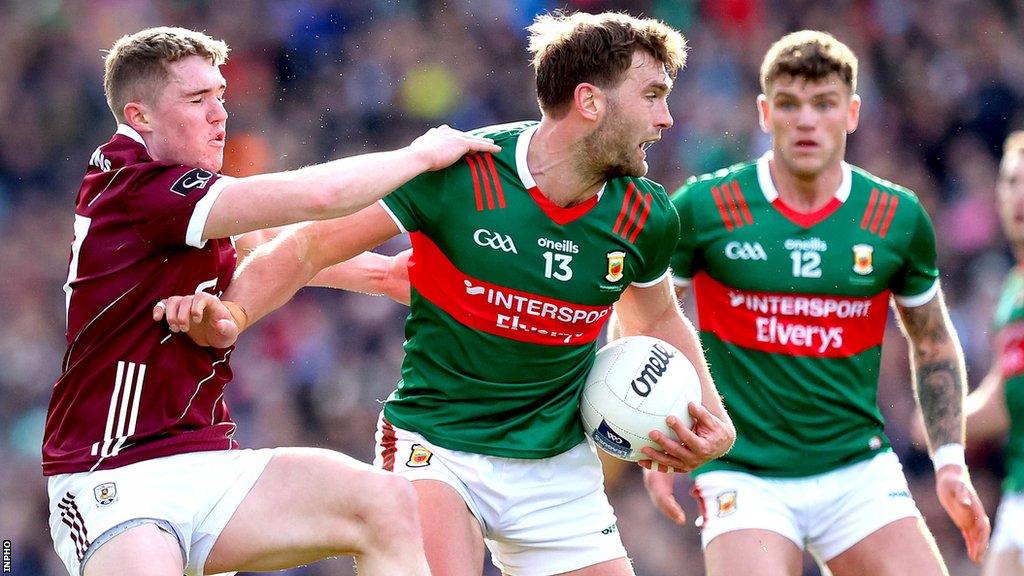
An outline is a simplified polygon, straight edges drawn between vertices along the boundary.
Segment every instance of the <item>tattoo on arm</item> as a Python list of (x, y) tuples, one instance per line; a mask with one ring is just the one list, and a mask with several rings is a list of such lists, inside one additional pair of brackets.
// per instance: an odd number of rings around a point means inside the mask
[(963, 401), (966, 380), (960, 348), (940, 295), (932, 301), (919, 307), (901, 308), (903, 325), (910, 342), (916, 395), (922, 411), (929, 441), (933, 449), (947, 443), (963, 443)]

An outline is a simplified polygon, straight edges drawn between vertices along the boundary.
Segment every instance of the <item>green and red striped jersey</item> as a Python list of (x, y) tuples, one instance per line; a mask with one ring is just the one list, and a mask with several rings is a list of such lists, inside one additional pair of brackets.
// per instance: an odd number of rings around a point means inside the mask
[(661, 185), (640, 177), (610, 179), (593, 199), (569, 208), (557, 207), (538, 189), (526, 163), (527, 150), (537, 122), (522, 122), (479, 130), (503, 148), (498, 154), (471, 154), (448, 169), (421, 175), (381, 201), (401, 228), (410, 233), (413, 249), (410, 267), (412, 297), (401, 382), (385, 404), (385, 415), (394, 425), (418, 432), (433, 443), (451, 449), (514, 458), (546, 458), (566, 451), (585, 439), (578, 415), (578, 398), (595, 354), (595, 342), (615, 303), (629, 284), (648, 286), (665, 279), (678, 230), (678, 218)]
[(993, 325), (996, 335), (996, 348), (999, 371), (1005, 382), (1004, 390), (1006, 405), (1010, 419), (1010, 431), (1005, 450), (1005, 465), (1007, 473), (1002, 486), (1006, 492), (1024, 492), (1024, 270), (1018, 267), (1010, 272), (1004, 284), (995, 312)]
[(833, 199), (823, 208), (811, 214), (796, 212), (782, 202), (769, 173), (770, 155), (688, 181), (672, 198), (680, 217), (681, 234), (672, 262), (677, 281), (693, 283), (701, 337), (713, 376), (737, 429), (737, 442), (729, 454), (697, 470), (735, 469), (766, 476), (797, 477), (825, 472), (889, 448), (876, 402), (881, 348), (891, 294), (903, 305), (914, 306), (928, 302), (938, 290), (934, 232), (929, 219), (913, 192), (844, 163), (842, 182)]

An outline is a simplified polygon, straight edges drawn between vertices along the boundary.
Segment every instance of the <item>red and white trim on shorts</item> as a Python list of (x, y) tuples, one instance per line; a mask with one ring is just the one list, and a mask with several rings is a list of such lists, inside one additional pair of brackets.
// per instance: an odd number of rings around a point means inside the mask
[(73, 494), (67, 492), (56, 506), (61, 510), (61, 521), (70, 528), (70, 537), (74, 543), (76, 548), (76, 553), (78, 561), (82, 561), (90, 544), (84, 520), (77, 507)]
[(381, 430), (380, 453), (382, 461), (382, 469), (394, 472), (395, 455), (397, 451), (397, 445), (396, 447), (397, 437), (396, 432), (392, 424), (385, 418), (381, 414)]

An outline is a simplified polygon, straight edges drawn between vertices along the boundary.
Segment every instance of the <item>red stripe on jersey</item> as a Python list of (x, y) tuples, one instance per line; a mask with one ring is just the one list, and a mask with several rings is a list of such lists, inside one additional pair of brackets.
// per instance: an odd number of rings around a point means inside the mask
[(397, 439), (395, 430), (392, 424), (386, 419), (382, 417), (382, 437), (380, 445), (381, 448), (382, 468), (388, 471), (394, 471), (394, 467), (395, 455), (397, 450), (396, 445)]
[(744, 224), (741, 216), (737, 207), (737, 205), (728, 185), (726, 184), (721, 187), (721, 191), (726, 201), (731, 216), (737, 227), (742, 227)]
[(477, 211), (482, 211), (483, 209), (482, 195), (477, 167), (471, 156), (466, 155), (465, 159), (470, 168), (473, 180), (476, 205)]
[(714, 200), (727, 231), (731, 231), (734, 227), (728, 214), (725, 209), (718, 187), (712, 187), (712, 192)]
[(479, 154), (475, 154), (469, 157), (477, 163), (481, 179), (483, 183), (483, 188), (486, 195), (487, 207), (488, 210), (494, 210), (494, 200), (492, 190), (491, 180), (486, 167), (484, 161)]
[(893, 194), (886, 216), (879, 231), (879, 235), (882, 239), (885, 237), (890, 224), (893, 218), (899, 202), (899, 197)]
[(1024, 373), (1024, 324), (1019, 322), (1008, 325), (997, 334), (996, 341), (996, 346), (999, 375), (1005, 379)]
[(613, 232), (619, 233), (624, 219), (628, 211), (635, 188), (634, 184), (631, 182), (627, 188), (619, 214), (613, 227)]
[(873, 188), (860, 225), (861, 229), (867, 229), (868, 223), (873, 212), (879, 193), (878, 188)]
[(753, 223), (752, 217), (738, 182), (734, 180), (731, 183), (732, 190), (737, 199), (745, 221), (748, 225)]
[(598, 197), (596, 195), (581, 203), (570, 207), (562, 207), (555, 204), (549, 200), (536, 185), (528, 190), (528, 193), (541, 210), (554, 222), (559, 225), (565, 225), (581, 217), (593, 208), (598, 203)]
[(490, 283), (467, 275), (459, 270), (427, 236), (420, 232), (410, 233), (413, 251), (409, 264), (410, 282), (420, 295), (447, 313), (465, 327), (517, 341), (545, 345), (585, 345), (596, 340), (611, 311), (611, 305), (591, 306), (573, 303)]
[(877, 232), (889, 198), (889, 194), (886, 192), (882, 192), (870, 226), (870, 232), (875, 233)]
[(886, 290), (872, 297), (751, 291), (732, 288), (717, 281), (702, 270), (694, 278), (700, 329), (712, 333), (722, 340), (741, 347), (775, 354), (835, 358), (851, 357), (881, 344), (885, 330), (890, 292)]
[(499, 207), (504, 208), (506, 207), (501, 180), (495, 166), (492, 155), (491, 153), (484, 154), (492, 179), (496, 193)]
[(795, 210), (783, 202), (780, 196), (771, 203), (782, 215), (796, 224), (804, 228), (809, 228), (821, 222), (841, 207), (842, 203), (838, 198), (834, 197), (822, 208), (810, 213), (806, 213)]
[(644, 196), (638, 191), (636, 191), (625, 225), (621, 231), (620, 235), (625, 239), (630, 234), (630, 230), (636, 222), (637, 213), (640, 208), (640, 206), (644, 204), (645, 200)]
[(633, 232), (628, 239), (630, 243), (633, 243), (643, 228), (653, 203), (653, 196), (648, 192), (644, 197), (644, 209), (640, 217), (635, 230)]

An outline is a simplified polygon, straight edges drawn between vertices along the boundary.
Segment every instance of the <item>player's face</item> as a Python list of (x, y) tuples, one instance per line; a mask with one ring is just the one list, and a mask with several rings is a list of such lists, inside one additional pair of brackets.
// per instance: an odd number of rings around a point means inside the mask
[(845, 155), (846, 135), (856, 130), (859, 114), (860, 101), (858, 96), (850, 94), (850, 90), (836, 73), (818, 81), (810, 81), (805, 78), (781, 75), (769, 87), (769, 93), (758, 98), (758, 104), (762, 129), (771, 135), (776, 164), (801, 179), (812, 180), (829, 170), (837, 170)]
[(1018, 151), (1007, 154), (1001, 162), (996, 189), (999, 209), (1005, 235), (1010, 242), (1015, 244), (1024, 243), (1024, 151)]
[(647, 172), (646, 149), (661, 138), (661, 131), (672, 126), (673, 120), (667, 106), (667, 97), (672, 87), (672, 81), (663, 64), (643, 51), (634, 52), (632, 64), (623, 82), (618, 86), (605, 92), (607, 103), (604, 116), (597, 128), (586, 140), (585, 151), (587, 160), (596, 164), (594, 168), (608, 177), (627, 176), (644, 176)]
[(151, 155), (157, 160), (193, 166), (218, 173), (222, 169), (227, 113), (222, 100), (226, 84), (217, 66), (200, 56), (189, 56), (169, 65), (169, 81), (157, 97), (157, 101), (149, 108), (148, 120), (153, 132), (147, 142)]

